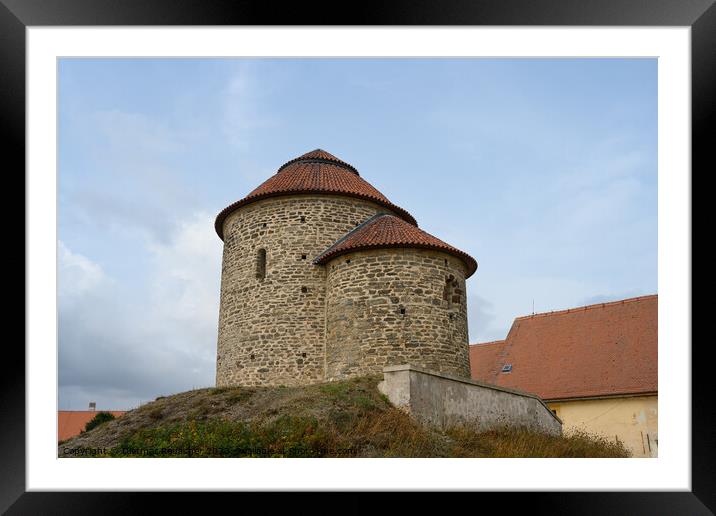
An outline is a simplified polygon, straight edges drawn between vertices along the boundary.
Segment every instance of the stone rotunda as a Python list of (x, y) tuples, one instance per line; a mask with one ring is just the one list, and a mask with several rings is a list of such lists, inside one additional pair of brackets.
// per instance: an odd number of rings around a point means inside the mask
[(382, 372), (386, 365), (412, 364), (436, 371), (470, 378), (465, 280), (476, 271), (477, 263), (472, 257), (418, 228), (416, 220), (361, 177), (356, 168), (319, 148), (283, 164), (276, 173), (245, 197), (222, 210), (216, 218), (215, 230), (224, 243), (222, 268), (216, 378), (217, 386), (301, 385)]

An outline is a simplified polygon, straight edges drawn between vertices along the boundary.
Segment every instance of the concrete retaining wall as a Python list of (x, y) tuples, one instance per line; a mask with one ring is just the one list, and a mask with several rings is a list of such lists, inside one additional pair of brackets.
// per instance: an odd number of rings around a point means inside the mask
[(394, 405), (407, 411), (414, 417), (422, 422), (443, 428), (458, 425), (476, 426), (478, 431), (485, 431), (505, 426), (525, 428), (554, 435), (560, 435), (562, 431), (562, 423), (537, 395), (504, 388), (448, 374), (434, 372), (412, 365), (384, 367), (384, 381), (379, 384), (379, 388)]

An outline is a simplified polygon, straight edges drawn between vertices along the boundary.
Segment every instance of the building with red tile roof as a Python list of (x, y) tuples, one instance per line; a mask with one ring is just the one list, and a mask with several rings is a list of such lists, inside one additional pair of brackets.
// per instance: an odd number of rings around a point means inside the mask
[(58, 441), (63, 441), (80, 434), (85, 428), (86, 424), (90, 421), (100, 412), (108, 412), (118, 418), (127, 412), (125, 411), (98, 411), (94, 410), (78, 411), (58, 411), (58, 412)]
[(384, 366), (408, 363), (469, 378), (469, 364), (465, 280), (475, 273), (478, 263), (468, 254), (418, 228), (415, 218), (363, 178), (355, 166), (319, 148), (283, 163), (274, 174), (247, 195), (222, 210), (215, 220), (215, 230), (224, 243), (217, 363), (217, 385), (296, 385), (381, 372)]
[(515, 318), (506, 339), (470, 346), (471, 378), (505, 387), (513, 388), (537, 394), (564, 420), (565, 429), (581, 427), (612, 437), (616, 435), (629, 444), (636, 456), (655, 456), (658, 443), (657, 423), (658, 365), (658, 295), (652, 295)]

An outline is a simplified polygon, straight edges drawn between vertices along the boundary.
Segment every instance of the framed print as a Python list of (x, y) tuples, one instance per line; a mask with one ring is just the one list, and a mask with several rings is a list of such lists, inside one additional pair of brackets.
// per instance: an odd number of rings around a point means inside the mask
[[(356, 6), (349, 17), (327, 6), (284, 10), (260, 3), (188, 2), (59, 2), (0, 0), (3, 132), (25, 190), (25, 352), (6, 359), (1, 508), (11, 514), (137, 506), (137, 491), (461, 491), (494, 497), (511, 490), (520, 505), (548, 513), (710, 514), (715, 509), (711, 381), (704, 343), (692, 338), (692, 170), (707, 167), (713, 111), (716, 11), (712, 1), (602, 2), (451, 2), (417, 7), (406, 2)], [(504, 443), (504, 424), (560, 439), (580, 427), (607, 437), (598, 441), (529, 441), (516, 451)], [(355, 506), (371, 503), (354, 493)]]

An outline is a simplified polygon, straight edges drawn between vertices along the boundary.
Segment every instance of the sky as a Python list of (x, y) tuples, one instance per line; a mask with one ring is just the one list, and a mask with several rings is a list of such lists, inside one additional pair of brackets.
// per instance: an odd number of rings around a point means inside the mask
[(480, 267), (467, 283), (469, 341), (475, 343), (505, 338), (515, 317), (595, 303), (657, 293), (657, 60), (649, 59), (101, 59), (60, 59), (58, 90), (58, 308), (59, 409), (79, 411), (95, 400), (99, 409), (131, 409), (159, 396), (214, 385), (222, 243), (212, 228), (217, 213), (272, 176), (283, 162), (320, 147), (355, 166), (367, 181), (414, 216), (422, 229), (474, 256)]

